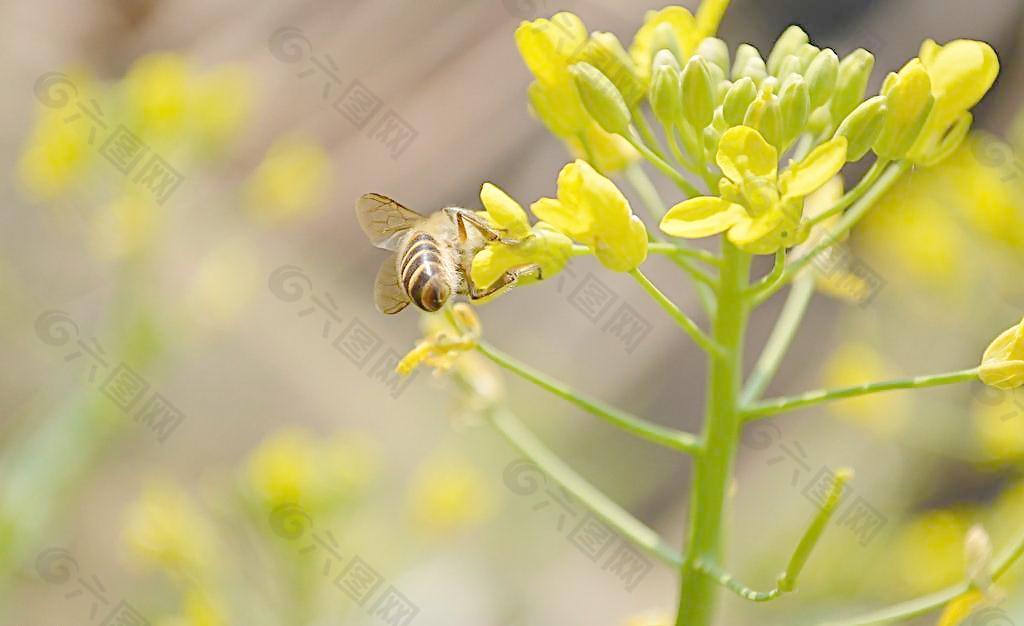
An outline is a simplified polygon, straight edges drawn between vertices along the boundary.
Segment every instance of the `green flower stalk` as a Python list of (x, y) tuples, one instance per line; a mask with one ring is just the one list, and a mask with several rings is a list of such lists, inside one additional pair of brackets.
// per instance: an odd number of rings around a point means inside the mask
[[(985, 352), (980, 365), (952, 372), (762, 399), (796, 333), (816, 286), (810, 265), (843, 239), (910, 169), (934, 165), (950, 155), (968, 133), (972, 108), (993, 83), (999, 67), (994, 51), (984, 42), (961, 40), (942, 46), (927, 40), (918, 57), (887, 78), (880, 94), (865, 96), (875, 58), (861, 48), (841, 60), (834, 51), (815, 47), (802, 29), (792, 25), (781, 35), (765, 61), (758, 49), (744, 43), (733, 52), (714, 34), (728, 2), (705, 0), (696, 16), (680, 6), (650, 11), (627, 51), (612, 34), (588, 32), (579, 17), (568, 13), (520, 24), (515, 37), (526, 66), (536, 79), (527, 92), (534, 112), (577, 156), (558, 174), (557, 195), (532, 202), (530, 212), (541, 221), (531, 226), (521, 205), (490, 184), (483, 189), (484, 218), (499, 233), (473, 254), (472, 276), (481, 284), (525, 267), (540, 267), (545, 280), (579, 255), (593, 254), (607, 270), (626, 273), (707, 356), (707, 391), (700, 433), (685, 433), (618, 410), (532, 368), (484, 341), (480, 322), (466, 304), (447, 308), (448, 329), (429, 333), (398, 365), (404, 373), (422, 364), (452, 372), (466, 391), (483, 398), (461, 358), (480, 354), (501, 368), (631, 435), (692, 457), (693, 473), (681, 553), (579, 476), (533, 435), (492, 393), (481, 401), (487, 420), (507, 439), (610, 524), (679, 575), (676, 626), (708, 626), (714, 622), (722, 589), (749, 601), (764, 602), (799, 591), (798, 578), (829, 522), (852, 471), (840, 470), (821, 510), (811, 519), (773, 588), (757, 592), (725, 569), (728, 500), (743, 424), (771, 415), (846, 398), (980, 380), (1003, 390), (1024, 385), (1024, 321), (1001, 334)], [(659, 256), (677, 264), (695, 283), (710, 321), (706, 330), (647, 277), (643, 267)], [(759, 306), (791, 284), (786, 304), (750, 375), (743, 376), (747, 324)], [(935, 596), (911, 600), (848, 623), (893, 623), (961, 600), (974, 589), (969, 580)], [(617, 185), (613, 175), (622, 169), (659, 227), (645, 226)], [(1024, 537), (997, 552), (985, 580), (997, 580), (1024, 551)], [(646, 161), (679, 188), (666, 209), (638, 159)], [(871, 157), (874, 163), (845, 193), (839, 177), (847, 163)], [(755, 255), (773, 255), (774, 269), (756, 281), (750, 268)], [(684, 240), (716, 237), (717, 253), (691, 247)], [(660, 135), (648, 124), (648, 107), (659, 124)], [(822, 237), (808, 241), (811, 230), (822, 232)]]

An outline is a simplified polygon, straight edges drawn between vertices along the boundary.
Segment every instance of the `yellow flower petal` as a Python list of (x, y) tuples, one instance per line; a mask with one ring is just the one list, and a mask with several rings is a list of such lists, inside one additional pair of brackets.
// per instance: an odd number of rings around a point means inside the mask
[(745, 126), (737, 126), (726, 131), (721, 137), (716, 158), (717, 163), (726, 177), (738, 184), (748, 177), (763, 177), (774, 178), (777, 172), (778, 152), (755, 129)]
[(780, 189), (785, 196), (796, 197), (804, 197), (822, 186), (838, 173), (846, 163), (847, 139), (843, 136), (837, 136), (814, 150), (802, 161), (791, 166), (780, 179)]
[(1000, 334), (988, 347), (984, 352), (979, 370), (979, 377), (985, 384), (1001, 389), (1009, 390), (1024, 385), (1024, 320)]
[[(534, 227), (533, 232), (518, 245), (510, 246), (499, 243), (489, 244), (474, 256), (471, 268), (471, 275), (474, 282), (480, 289), (492, 286), (508, 271), (532, 264), (540, 265), (543, 279), (547, 279), (555, 275), (564, 268), (572, 254), (572, 241), (549, 224), (541, 222)], [(525, 276), (519, 284), (527, 284), (534, 279)]]
[(526, 212), (517, 202), (496, 186), (488, 182), (483, 184), (480, 194), (480, 199), (491, 221), (496, 227), (506, 230), (509, 237), (519, 239), (527, 236), (531, 230)]
[(522, 22), (515, 32), (515, 38), (520, 54), (531, 73), (547, 86), (567, 80), (567, 67), (573, 55), (584, 45), (588, 38), (586, 27), (577, 15), (567, 12), (556, 13), (551, 19), (538, 19), (531, 22)]
[(680, 203), (670, 208), (662, 219), (660, 225), (662, 231), (672, 236), (691, 238), (697, 238), (710, 236), (726, 231), (748, 216), (743, 206), (715, 197), (696, 197)]
[(926, 158), (949, 128), (968, 110), (978, 103), (991, 87), (999, 73), (999, 60), (994, 50), (985, 42), (969, 40), (955, 40), (942, 47), (930, 39), (921, 46), (920, 57), (929, 75), (935, 103), (920, 136), (909, 153), (916, 162)]
[(741, 248), (750, 246), (773, 232), (783, 222), (784, 216), (780, 210), (766, 212), (757, 218), (741, 220), (729, 230), (728, 237), (730, 241)]
[[(653, 56), (657, 51), (653, 49), (655, 31), (660, 24), (669, 24), (676, 38), (676, 42), (680, 51), (685, 57), (689, 57), (703, 36), (698, 29), (695, 18), (687, 9), (677, 6), (670, 6), (657, 11), (648, 11), (644, 23), (637, 32), (631, 45), (629, 51), (637, 68), (638, 74), (645, 83), (649, 80)], [(712, 21), (709, 16), (707, 22), (709, 26)]]
[(612, 181), (600, 174), (587, 161), (577, 160), (563, 167), (558, 178), (558, 200), (543, 198), (532, 205), (534, 214), (593, 250), (598, 258), (605, 266), (617, 271), (624, 271), (635, 268), (646, 258), (647, 237), (643, 223), (634, 217), (627, 199)]

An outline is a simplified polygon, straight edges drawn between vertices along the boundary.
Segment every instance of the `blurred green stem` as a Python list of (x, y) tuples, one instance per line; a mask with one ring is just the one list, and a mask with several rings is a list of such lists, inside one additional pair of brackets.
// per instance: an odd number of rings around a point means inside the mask
[(807, 272), (796, 279), (791, 289), (778, 319), (741, 394), (741, 402), (747, 404), (760, 396), (771, 382), (799, 327), (814, 292), (815, 286), (814, 276)]
[(678, 568), (683, 560), (682, 556), (670, 546), (655, 532), (634, 517), (579, 475), (548, 448), (507, 408), (498, 406), (488, 409), (487, 416), (491, 424), (516, 448), (546, 474), (582, 502), (603, 520), (652, 556), (672, 567)]
[(702, 195), (696, 187), (691, 183), (678, 171), (644, 144), (639, 135), (635, 130), (631, 133), (623, 136), (645, 158), (672, 180), (679, 188), (691, 198)]
[(554, 380), (505, 354), (484, 342), (480, 342), (476, 349), (500, 366), (528, 381), (560, 397), (615, 426), (640, 438), (680, 451), (693, 454), (697, 449), (699, 444), (695, 436), (689, 433), (661, 426), (587, 398), (560, 382)]
[(741, 411), (744, 420), (760, 419), (767, 416), (800, 408), (837, 400), (893, 390), (931, 387), (952, 384), (977, 379), (978, 367), (968, 369), (947, 373), (871, 383), (836, 389), (820, 389), (793, 396), (775, 398), (755, 403)]

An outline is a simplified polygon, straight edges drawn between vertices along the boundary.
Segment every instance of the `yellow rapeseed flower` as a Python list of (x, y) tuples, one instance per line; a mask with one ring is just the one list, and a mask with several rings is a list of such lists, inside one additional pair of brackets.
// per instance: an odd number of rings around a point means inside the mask
[(214, 67), (196, 78), (194, 86), (188, 91), (188, 116), (199, 145), (208, 150), (215, 151), (226, 144), (237, 135), (250, 116), (253, 102), (253, 78), (250, 72), (240, 65), (227, 64)]
[(316, 457), (316, 443), (310, 435), (299, 430), (289, 429), (277, 433), (264, 440), (248, 459), (246, 472), (248, 484), (269, 509), (286, 503), (307, 506), (318, 496)]
[(646, 12), (644, 23), (635, 35), (629, 51), (640, 77), (646, 83), (650, 79), (653, 57), (657, 51), (654, 47), (656, 35), (661, 25), (667, 25), (672, 37), (672, 43), (684, 58), (678, 60), (683, 63), (694, 51), (703, 38), (711, 33), (704, 34), (698, 27), (697, 21), (690, 11), (680, 6), (669, 6), (659, 10)]
[(135, 61), (120, 84), (124, 100), (125, 113), (129, 121), (128, 125), (135, 133), (145, 136), (149, 139), (164, 140), (174, 138), (186, 127), (189, 95), (189, 83), (191, 79), (191, 67), (183, 56), (173, 53), (158, 53), (144, 56)]
[(206, 520), (187, 493), (175, 484), (154, 485), (144, 491), (140, 499), (129, 508), (123, 534), (124, 540), (134, 554), (144, 561), (165, 568), (172, 573), (186, 577), (192, 577), (206, 570), (216, 556), (212, 554), (211, 531)]
[(576, 241), (589, 247), (602, 264), (615, 271), (628, 271), (636, 268), (645, 260), (647, 253), (647, 235), (645, 226), (632, 212), (628, 201), (613, 182), (599, 173), (585, 161), (578, 160), (564, 166), (558, 177), (557, 199), (543, 197), (531, 206), (531, 211), (539, 218), (549, 223)]
[(985, 42), (959, 39), (942, 46), (930, 39), (922, 44), (919, 54), (920, 60), (929, 76), (934, 103), (919, 137), (909, 152), (909, 158), (920, 164), (933, 165), (951, 154), (966, 135), (971, 119), (970, 109), (981, 100), (994, 83), (999, 71), (999, 60), (994, 50)]
[(83, 177), (92, 161), (96, 145), (89, 145), (89, 128), (85, 122), (73, 123), (66, 121), (67, 112), (40, 108), (40, 114), (18, 163), (19, 177), (27, 192), (37, 198), (49, 200), (61, 195), (74, 183)]
[[(479, 288), (487, 288), (494, 284), (508, 271), (534, 263), (540, 266), (543, 279), (549, 279), (563, 269), (572, 254), (572, 241), (549, 224), (539, 222), (531, 228), (525, 211), (518, 203), (499, 188), (490, 183), (485, 183), (482, 187), (480, 197), (485, 210), (482, 215), (497, 228), (503, 229), (507, 237), (518, 241), (517, 245), (507, 245), (498, 241), (492, 242), (476, 254), (472, 260), (471, 275), (474, 282)], [(534, 280), (532, 276), (526, 276), (519, 284), (525, 284)]]
[(1016, 325), (1001, 333), (988, 347), (984, 352), (979, 370), (979, 376), (985, 384), (1001, 389), (1010, 390), (1024, 385), (1024, 319)]
[(893, 558), (897, 574), (910, 595), (929, 593), (963, 580), (965, 573), (963, 547), (969, 524), (963, 513), (948, 511), (930, 511), (905, 524), (898, 532)]
[(413, 518), (418, 527), (433, 532), (453, 531), (479, 522), (489, 516), (494, 507), (494, 496), (476, 468), (464, 459), (449, 457), (439, 457), (428, 460), (419, 470), (413, 481), (410, 493), (410, 505)]
[(309, 138), (295, 135), (289, 135), (276, 140), (269, 148), (263, 160), (245, 183), (245, 200), (253, 215), (262, 221), (281, 222), (312, 214), (321, 208), (329, 188), (331, 164), (329, 156), (319, 143)]
[(724, 175), (720, 182), (721, 197), (698, 197), (689, 199), (671, 207), (661, 221), (661, 229), (669, 235), (690, 238), (700, 238), (728, 231), (728, 240), (747, 251), (764, 255), (795, 244), (806, 238), (807, 232), (801, 225), (804, 198), (827, 183), (846, 164), (846, 137), (836, 137), (815, 149), (800, 162), (793, 164), (778, 176), (778, 151), (755, 130), (746, 126), (737, 126), (725, 131), (720, 140), (716, 160)]
[[(841, 345), (833, 351), (823, 368), (823, 386), (837, 388), (893, 378), (896, 374), (877, 350), (865, 344), (849, 342)], [(907, 423), (906, 398), (897, 394), (874, 394), (844, 400), (830, 404), (828, 409), (837, 416), (855, 423), (871, 431), (879, 437), (888, 437), (898, 434)]]

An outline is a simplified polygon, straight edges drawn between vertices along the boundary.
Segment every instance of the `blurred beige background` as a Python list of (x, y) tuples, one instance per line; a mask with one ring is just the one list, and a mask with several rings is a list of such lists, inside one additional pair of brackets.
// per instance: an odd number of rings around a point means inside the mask
[[(149, 620), (174, 611), (173, 584), (139, 565), (122, 539), (125, 512), (153, 480), (174, 480), (212, 511), (230, 507), (221, 495), (259, 442), (286, 427), (302, 428), (322, 439), (342, 432), (372, 440), (379, 470), (364, 504), (375, 516), (359, 522), (354, 550), (419, 605), (415, 624), (616, 625), (645, 610), (672, 609), (675, 577), (658, 566), (632, 591), (585, 557), (555, 527), (552, 510), (532, 510), (537, 500), (507, 490), (502, 473), (518, 456), (489, 429), (454, 418), (450, 391), (423, 370), (394, 398), (378, 364), (389, 350), (401, 355), (418, 335), (416, 314), (381, 317), (371, 306), (373, 275), (383, 255), (366, 243), (353, 218), (352, 203), (361, 193), (378, 190), (424, 212), (450, 204), (477, 208), (480, 183), (490, 180), (524, 203), (554, 192), (555, 177), (568, 155), (528, 112), (524, 95), (529, 79), (511, 36), (519, 20), (571, 9), (593, 30), (607, 30), (629, 40), (650, 4), (589, 0), (258, 2), (75, 2), (40, 0), (0, 6), (4, 98), (0, 227), (0, 441), (9, 452), (0, 483), (11, 503), (54, 498), (55, 506), (24, 513), (33, 525), (32, 541), (16, 546), (3, 618), (10, 624), (100, 623), (84, 596), (67, 597), (75, 585), (41, 582), (36, 559), (45, 547), (60, 546), (71, 552), (81, 575), (98, 575), (112, 604), (123, 598), (150, 609)], [(144, 298), (155, 319), (159, 357), (141, 368), (150, 387), (171, 399), (186, 418), (165, 442), (128, 420), (106, 439), (78, 447), (72, 420), (52, 421), (99, 396), (82, 359), (64, 361), (71, 348), (41, 342), (35, 324), (44, 311), (64, 310), (86, 336), (115, 344), (121, 262), (95, 254), (97, 187), (52, 202), (27, 195), (15, 172), (40, 107), (33, 88), (43, 73), (88, 68), (101, 80), (117, 81), (143, 54), (176, 51), (198, 70), (237, 63), (251, 75), (250, 112), (237, 134), (214, 158), (187, 162), (133, 298)], [(600, 272), (591, 259), (580, 259), (573, 274), (508, 295), (480, 309), (486, 335), (497, 346), (599, 398), (671, 425), (697, 431), (703, 388), (700, 352), (626, 279)], [(1020, 3), (1013, 0), (912, 0), (823, 3), (795, 0), (768, 3), (736, 0), (720, 34), (733, 45), (747, 40), (763, 50), (791, 21), (803, 24), (816, 44), (844, 53), (860, 45), (876, 53), (875, 83), (915, 54), (922, 38), (972, 37), (992, 42), (1004, 64), (999, 83), (978, 110), (977, 127), (1006, 134), (1020, 105)], [(507, 380), (513, 405), (569, 462), (675, 544), (682, 535), (689, 461), (619, 434), (517, 380)], [(962, 465), (920, 461), (904, 442), (880, 441), (859, 429), (796, 416), (785, 421), (786, 438), (800, 438), (816, 465), (852, 462), (881, 508), (900, 498), (912, 508), (952, 499), (982, 499), (993, 482), (959, 475)], [(768, 451), (745, 449), (738, 475), (735, 562), (755, 584), (768, 585), (810, 509), (781, 467), (767, 463)], [(883, 327), (903, 298), (932, 299), (930, 307), (943, 307), (942, 295), (901, 292), (915, 286), (887, 273), (888, 283), (872, 306), (858, 307), (818, 298), (773, 388), (777, 393), (818, 387), (820, 369), (839, 333)], [(245, 187), (275, 140), (294, 133), (322, 146), (329, 160), (320, 197), (286, 220), (258, 220), (246, 206)], [(427, 532), (409, 511), (423, 468), (437, 458), (466, 464), (477, 482), (452, 497), (480, 496), (482, 514), (443, 532)], [(632, 352), (569, 301), (574, 288), (592, 273), (651, 324), (649, 333)], [(873, 571), (891, 566), (880, 542), (847, 561), (861, 569), (810, 592), (811, 613), (878, 605), (889, 598), (869, 585)], [(692, 291), (668, 265), (652, 259), (649, 274), (683, 305), (698, 311)], [(274, 292), (272, 275), (285, 265), (297, 268), (303, 296), (291, 303)], [(221, 524), (225, 552), (249, 554), (258, 542), (225, 517)], [(975, 358), (979, 337), (942, 338), (951, 352), (936, 370)], [(221, 565), (243, 580), (269, 577), (265, 562), (225, 557)], [(373, 350), (361, 364), (332, 341), (353, 323), (363, 342), (351, 350)], [(384, 624), (351, 605), (316, 624)], [(727, 597), (722, 624), (753, 623), (738, 599)], [(751, 328), (752, 346), (764, 339), (778, 303), (767, 306)], [(778, 625), (801, 599), (787, 598), (769, 612)], [(295, 63), (272, 40), (287, 33), (300, 52)], [(50, 490), (22, 494), (29, 468)], [(307, 308), (329, 293), (337, 317)], [(27, 446), (49, 426), (59, 444)], [(271, 613), (229, 623), (285, 623)], [(836, 566), (836, 561), (812, 562), (807, 579)], [(240, 597), (262, 594), (255, 585), (233, 591)], [(840, 556), (853, 540), (837, 532)], [(335, 66), (331, 80), (312, 61)], [(405, 141), (393, 122), (407, 124)]]

